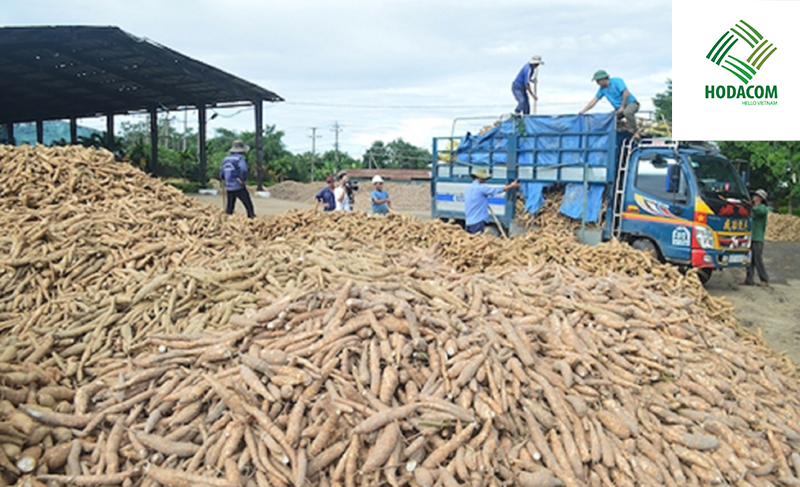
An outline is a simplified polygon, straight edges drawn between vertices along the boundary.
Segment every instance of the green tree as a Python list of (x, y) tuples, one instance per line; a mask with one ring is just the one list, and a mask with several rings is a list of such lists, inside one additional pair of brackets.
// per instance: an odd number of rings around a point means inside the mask
[(779, 201), (779, 207), (784, 200), (787, 205), (787, 211), (791, 214), (794, 209), (794, 200), (800, 196), (800, 143), (796, 141), (727, 141), (718, 143), (722, 151), (730, 159), (740, 158), (750, 161), (751, 169), (750, 188), (763, 188), (776, 195)]
[(367, 150), (362, 158), (363, 163), (363, 167), (367, 167), (374, 166), (378, 168), (420, 169), (430, 167), (432, 155), (429, 151), (404, 141), (401, 137), (385, 145), (382, 141), (375, 141), (371, 147)]
[(656, 94), (653, 99), (653, 103), (656, 108), (656, 119), (663, 119), (671, 123), (672, 119), (672, 83), (671, 79), (667, 79), (667, 89), (665, 92)]

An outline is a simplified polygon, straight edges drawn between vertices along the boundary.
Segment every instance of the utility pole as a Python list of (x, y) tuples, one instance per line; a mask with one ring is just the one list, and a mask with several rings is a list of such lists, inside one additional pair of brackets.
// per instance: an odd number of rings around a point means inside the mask
[(314, 183), (314, 171), (316, 154), (315, 149), (315, 143), (317, 138), (321, 138), (321, 135), (316, 135), (316, 130), (317, 132), (318, 127), (310, 127), (311, 132), (312, 130), (312, 135), (308, 136), (312, 139), (312, 148), (311, 171), (311, 182)]
[(339, 134), (342, 129), (341, 125), (336, 121), (331, 129), (331, 131), (335, 132), (335, 142), (334, 146), (335, 150), (335, 172), (338, 173), (339, 171)]

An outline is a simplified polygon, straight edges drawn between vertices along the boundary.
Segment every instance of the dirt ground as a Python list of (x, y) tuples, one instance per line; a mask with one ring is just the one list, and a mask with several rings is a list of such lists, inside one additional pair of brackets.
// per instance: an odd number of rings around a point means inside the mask
[[(306, 203), (285, 200), (274, 198), (262, 198), (253, 196), (252, 198), (256, 214), (266, 216), (279, 214), (294, 209), (313, 209), (315, 205)], [(193, 194), (192, 197), (204, 203), (224, 208), (225, 206), (222, 195), (210, 196)], [(430, 210), (401, 210), (398, 212), (412, 215), (424, 221), (430, 220), (431, 216)], [(244, 209), (241, 203), (237, 201), (235, 212), (244, 214)]]
[(713, 296), (726, 296), (734, 305), (743, 326), (756, 333), (760, 327), (764, 337), (771, 346), (777, 350), (786, 352), (796, 363), (800, 363), (800, 242), (774, 242), (766, 241), (764, 251), (765, 263), (770, 279), (770, 286), (765, 288), (757, 286), (744, 286), (745, 271), (737, 269), (716, 273), (707, 284), (707, 288)]
[[(755, 286), (743, 286), (745, 270), (733, 269), (715, 273), (706, 286), (713, 296), (725, 296), (734, 304), (743, 326), (755, 332), (760, 328), (766, 340), (775, 349), (786, 352), (795, 362), (800, 363), (800, 242), (766, 242), (765, 247), (765, 262), (770, 278), (770, 286), (766, 288)], [(253, 200), (257, 215), (274, 215), (293, 209), (312, 209), (314, 205), (274, 198), (262, 198), (254, 197)], [(224, 208), (222, 196), (194, 196), (200, 201)], [(424, 211), (401, 211), (425, 220), (430, 220), (430, 210)], [(236, 212), (244, 212), (243, 207), (237, 202)]]

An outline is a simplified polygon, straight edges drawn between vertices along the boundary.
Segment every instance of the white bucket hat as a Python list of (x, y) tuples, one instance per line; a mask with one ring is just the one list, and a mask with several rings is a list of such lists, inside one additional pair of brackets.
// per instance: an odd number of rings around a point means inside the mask
[(381, 177), (380, 175), (375, 175), (372, 179), (372, 183), (374, 184), (379, 183), (383, 183), (384, 181)]
[(234, 153), (246, 153), (248, 152), (250, 148), (243, 141), (239, 140), (235, 140), (233, 143), (231, 148), (229, 152)]
[(542, 59), (541, 55), (534, 55), (529, 62), (531, 64), (539, 64), (543, 65), (544, 63), (542, 60)]

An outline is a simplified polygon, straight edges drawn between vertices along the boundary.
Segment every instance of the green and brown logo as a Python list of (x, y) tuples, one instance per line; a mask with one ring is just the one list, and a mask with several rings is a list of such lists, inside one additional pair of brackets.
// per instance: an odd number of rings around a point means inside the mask
[[(745, 20), (741, 20), (720, 36), (706, 56), (708, 60), (733, 74), (745, 85), (749, 84), (758, 73), (777, 48), (757, 30)], [(761, 99), (777, 99), (777, 86), (748, 86), (746, 90), (744, 86), (718, 85), (706, 85), (706, 98), (738, 98)], [(777, 101), (767, 101), (765, 102), (743, 102), (748, 105), (757, 104), (765, 104), (776, 105)]]

